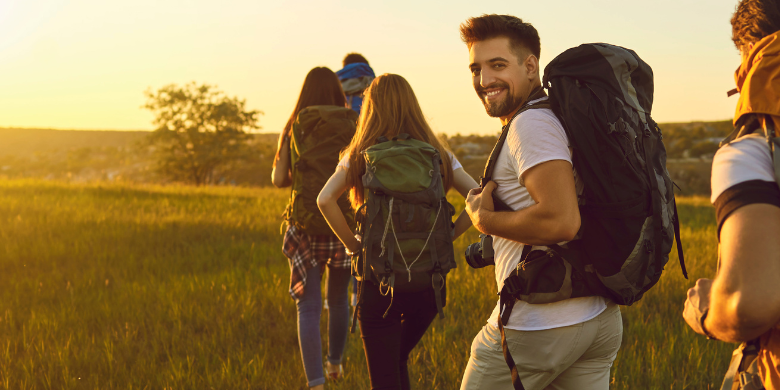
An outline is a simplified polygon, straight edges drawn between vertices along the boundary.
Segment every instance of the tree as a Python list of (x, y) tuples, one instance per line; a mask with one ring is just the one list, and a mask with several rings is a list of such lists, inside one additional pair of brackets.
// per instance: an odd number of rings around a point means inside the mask
[(248, 155), (247, 141), (253, 136), (247, 132), (259, 129), (258, 116), (263, 113), (257, 110), (247, 111), (245, 107), (245, 101), (234, 97), (230, 98), (213, 86), (205, 84), (198, 86), (194, 81), (181, 87), (173, 84), (164, 87), (155, 92), (146, 90), (147, 103), (142, 107), (152, 111), (155, 116), (153, 123), (157, 128), (147, 139), (149, 145), (153, 145), (157, 156), (157, 169), (160, 174), (172, 180), (185, 182), (197, 185), (212, 184), (219, 181), (221, 176), (232, 168)]

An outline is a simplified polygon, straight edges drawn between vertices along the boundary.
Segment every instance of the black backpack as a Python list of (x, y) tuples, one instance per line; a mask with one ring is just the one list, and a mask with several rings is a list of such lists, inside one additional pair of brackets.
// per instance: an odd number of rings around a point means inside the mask
[(499, 322), (505, 354), (516, 389), (523, 389), (503, 336), (503, 326), (507, 323), (515, 300), (520, 299), (530, 303), (546, 303), (570, 298), (597, 295), (609, 298), (621, 305), (631, 305), (659, 280), (675, 240), (683, 274), (687, 278), (679, 232), (679, 226), (672, 183), (666, 168), (666, 154), (660, 129), (650, 115), (653, 95), (653, 76), (651, 68), (631, 50), (607, 44), (582, 44), (564, 52), (549, 63), (544, 71), (543, 85), (549, 92), (548, 104), (563, 125), (573, 151), (573, 166), (585, 186), (580, 198), (581, 227), (576, 239), (564, 245), (553, 245), (543, 251), (526, 245), (519, 265), (505, 281), (500, 295), (501, 317)]

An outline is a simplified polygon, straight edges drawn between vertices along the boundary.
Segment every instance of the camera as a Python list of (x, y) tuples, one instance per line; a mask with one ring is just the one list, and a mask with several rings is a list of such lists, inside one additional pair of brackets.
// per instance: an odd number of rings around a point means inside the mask
[(465, 258), (470, 267), (477, 269), (491, 265), (495, 265), (493, 246), (493, 239), (491, 235), (480, 234), (480, 242), (470, 244), (465, 251)]

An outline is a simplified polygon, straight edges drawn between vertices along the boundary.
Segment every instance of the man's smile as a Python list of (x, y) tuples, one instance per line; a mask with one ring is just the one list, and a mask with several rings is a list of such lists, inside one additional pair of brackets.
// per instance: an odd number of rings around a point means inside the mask
[(505, 92), (507, 88), (489, 88), (491, 89), (487, 89), (480, 92), (481, 97), (487, 102), (491, 102), (495, 101), (502, 96), (503, 96), (503, 92)]
[(494, 89), (486, 91), (486, 99), (490, 101), (492, 100), (496, 100), (505, 90), (504, 88), (499, 88), (501, 89)]

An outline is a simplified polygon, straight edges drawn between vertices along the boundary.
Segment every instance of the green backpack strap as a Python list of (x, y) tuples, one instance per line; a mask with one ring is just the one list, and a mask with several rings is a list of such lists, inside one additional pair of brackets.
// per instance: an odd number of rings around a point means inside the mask
[(373, 205), (369, 205), (368, 200), (363, 204), (358, 211), (365, 208), (365, 218), (360, 226), (365, 229), (362, 232), (362, 239), (363, 241), (362, 248), (358, 256), (362, 259), (362, 271), (355, 266), (355, 273), (361, 278), (358, 282), (358, 293), (356, 305), (353, 314), (352, 323), (350, 329), (350, 333), (354, 333), (357, 322), (358, 308), (362, 306), (366, 278), (369, 273), (367, 254), (371, 253), (372, 249), (372, 243), (368, 238), (370, 237), (372, 224), (378, 213), (379, 205), (374, 197)]
[[(445, 286), (445, 281), (438, 255), (437, 254), (435, 241), (429, 245), (430, 254), (434, 264), (431, 276), (432, 282), (432, 286), (434, 291), (437, 311), (441, 319), (446, 318), (443, 309), (442, 291)], [(443, 199), (439, 202), (445, 202), (447, 199)]]

